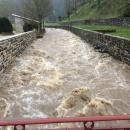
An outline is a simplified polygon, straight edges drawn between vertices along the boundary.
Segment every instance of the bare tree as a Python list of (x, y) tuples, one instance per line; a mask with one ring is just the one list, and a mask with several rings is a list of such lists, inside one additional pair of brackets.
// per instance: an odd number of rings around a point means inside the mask
[(42, 22), (43, 24), (45, 19), (52, 11), (52, 7), (51, 0), (23, 0), (23, 8), (24, 16), (26, 16), (32, 18), (33, 18), (40, 21), (40, 29), (42, 26)]
[(22, 13), (22, 12), (21, 8), (22, 10), (21, 5), (22, 0), (0, 0), (0, 17), (7, 17), (11, 19), (11, 15), (12, 13), (21, 15)]
[(10, 2), (7, 0), (0, 0), (0, 17), (8, 17), (10, 13), (11, 6), (11, 2)]

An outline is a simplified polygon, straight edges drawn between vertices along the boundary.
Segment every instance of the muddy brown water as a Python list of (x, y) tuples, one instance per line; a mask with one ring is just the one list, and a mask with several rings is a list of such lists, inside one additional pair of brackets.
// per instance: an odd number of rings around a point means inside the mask
[(130, 114), (130, 67), (124, 63), (114, 59), (107, 54), (102, 54), (94, 50), (89, 44), (85, 42), (75, 35), (68, 31), (63, 30), (59, 29), (48, 29), (43, 39), (39, 39), (28, 48), (25, 51), (21, 56), (17, 58), (15, 63), (3, 74), (1, 74), (0, 79), (0, 114), (1, 118), (5, 118), (38, 117), (54, 117), (77, 116), (103, 115), (124, 114)]

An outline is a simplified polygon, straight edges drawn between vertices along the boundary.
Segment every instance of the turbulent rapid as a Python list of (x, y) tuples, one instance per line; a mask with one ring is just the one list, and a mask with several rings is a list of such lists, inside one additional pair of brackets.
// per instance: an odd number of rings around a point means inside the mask
[(43, 39), (39, 39), (28, 48), (25, 51), (21, 56), (17, 58), (15, 63), (11, 65), (9, 69), (0, 76), (0, 118), (9, 118), (32, 117), (54, 117), (77, 116), (105, 115), (122, 114), (128, 114), (130, 109), (130, 67), (124, 63), (116, 60), (107, 54), (103, 54), (98, 52), (92, 48), (89, 44), (85, 42), (75, 35), (70, 32), (64, 30), (58, 29), (48, 29)]

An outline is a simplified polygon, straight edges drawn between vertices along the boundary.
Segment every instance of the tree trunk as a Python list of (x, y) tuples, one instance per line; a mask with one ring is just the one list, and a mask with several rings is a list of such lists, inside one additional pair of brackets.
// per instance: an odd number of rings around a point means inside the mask
[(42, 30), (44, 34), (45, 32), (45, 24), (43, 19), (42, 23), (43, 25), (43, 29)]
[(42, 20), (40, 20), (40, 32), (42, 32)]

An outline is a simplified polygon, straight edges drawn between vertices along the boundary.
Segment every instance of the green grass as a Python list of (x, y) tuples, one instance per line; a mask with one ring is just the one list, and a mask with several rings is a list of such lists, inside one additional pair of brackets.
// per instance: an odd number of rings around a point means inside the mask
[(16, 31), (16, 26), (14, 22), (12, 25), (13, 26), (13, 30)]
[(80, 7), (75, 11), (72, 13), (71, 17), (71, 21), (75, 20), (84, 19), (95, 19), (100, 18), (98, 19), (103, 18), (112, 18), (121, 16), (124, 12), (129, 2), (130, 4), (130, 0), (87, 0), (87, 3), (84, 5)]
[(56, 26), (61, 25), (59, 23), (51, 22), (45, 22), (45, 26)]
[(116, 36), (118, 36), (128, 38), (130, 39), (130, 28), (126, 27), (114, 26), (100, 25), (78, 25), (75, 27), (83, 28), (81, 29), (94, 30), (107, 30), (114, 29), (117, 31), (113, 33), (108, 33)]

